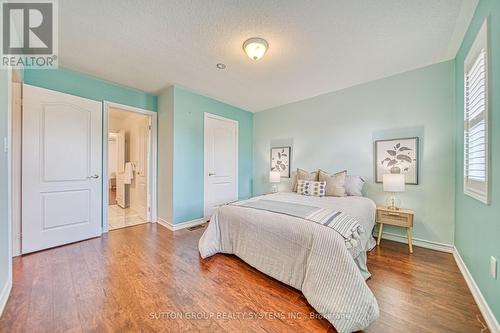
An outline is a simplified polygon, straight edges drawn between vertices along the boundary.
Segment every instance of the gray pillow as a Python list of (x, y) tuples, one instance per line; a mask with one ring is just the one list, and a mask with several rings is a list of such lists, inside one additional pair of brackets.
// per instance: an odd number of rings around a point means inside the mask
[(363, 196), (362, 191), (365, 181), (362, 177), (358, 176), (347, 175), (344, 185), (346, 192), (348, 196)]

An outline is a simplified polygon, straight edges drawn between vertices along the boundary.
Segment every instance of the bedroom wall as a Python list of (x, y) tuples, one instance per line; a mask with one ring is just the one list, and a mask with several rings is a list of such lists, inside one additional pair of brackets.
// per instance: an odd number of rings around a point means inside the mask
[[(493, 279), (489, 272), (489, 257), (494, 256), (500, 261), (500, 133), (497, 129), (500, 129), (500, 0), (481, 0), (476, 10), (463, 42), (457, 54), (455, 66), (456, 76), (456, 106), (455, 110), (456, 118), (455, 128), (456, 132), (456, 189), (455, 193), (456, 203), (456, 220), (455, 245), (495, 316), (500, 322), (500, 278)], [(489, 24), (490, 68), (489, 86), (490, 96), (490, 175), (491, 179), (490, 186), (490, 205), (486, 205), (468, 196), (463, 193), (463, 86), (464, 60), (484, 20), (488, 15), (490, 20)]]
[(165, 222), (176, 224), (196, 220), (203, 218), (204, 212), (204, 113), (208, 112), (239, 121), (238, 169), (239, 197), (246, 198), (252, 196), (253, 118), (252, 113), (195, 93), (178, 86), (171, 86), (159, 93), (158, 108), (159, 135), (158, 184), (158, 196), (159, 202), (158, 217)]
[(157, 111), (157, 97), (139, 90), (123, 86), (118, 84), (93, 77), (89, 75), (62, 68), (55, 70), (42, 70), (26, 69), (24, 75), (24, 82), (28, 84), (69, 94), (99, 101), (109, 101), (126, 105), (142, 108), (153, 111)]
[[(407, 191), (400, 195), (403, 205), (416, 211), (414, 233), (415, 238), (449, 245), (453, 244), (454, 234), (454, 116), (453, 108), (454, 96), (454, 61), (448, 61), (405, 73), (256, 113), (254, 119), (254, 195), (269, 191), (268, 179), (270, 146), (292, 145), (292, 169), (299, 167), (309, 170), (322, 169), (332, 172), (348, 169), (349, 173), (367, 177), (366, 194), (378, 204), (385, 204), (387, 195), (382, 190), (382, 185), (374, 183), (373, 140), (415, 136), (420, 136), (420, 156), (419, 185), (407, 185)], [(383, 228), (387, 232), (402, 235), (400, 228)], [(281, 190), (290, 185), (286, 182), (281, 182)]]
[(246, 198), (252, 196), (253, 117), (252, 113), (218, 101), (214, 99), (191, 92), (178, 86), (174, 86), (173, 143), (173, 223), (179, 223), (203, 218), (204, 210), (204, 165), (203, 161), (204, 155), (204, 113), (207, 112), (239, 121), (238, 168), (238, 186), (239, 198)]
[(164, 221), (173, 221), (173, 125), (174, 103), (174, 86), (171, 86), (159, 93), (158, 100), (158, 173), (157, 177), (158, 181), (158, 218)]

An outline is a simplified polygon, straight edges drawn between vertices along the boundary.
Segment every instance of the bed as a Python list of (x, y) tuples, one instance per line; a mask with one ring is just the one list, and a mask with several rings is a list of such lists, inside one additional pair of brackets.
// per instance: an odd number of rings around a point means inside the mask
[[(351, 332), (364, 329), (379, 317), (379, 311), (377, 301), (365, 281), (370, 276), (366, 263), (366, 252), (375, 246), (375, 241), (371, 235), (374, 224), (376, 207), (372, 200), (365, 197), (321, 197), (305, 196), (290, 192), (282, 192), (258, 197), (219, 207), (214, 213), (207, 228), (199, 241), (199, 250), (202, 258), (206, 258), (218, 253), (234, 254), (253, 267), (282, 282), (302, 291), (309, 303), (340, 332)], [(355, 218), (363, 228), (356, 246), (347, 248), (343, 237), (335, 230), (303, 218), (245, 206), (248, 202), (264, 199), (270, 201), (305, 205), (337, 210)]]

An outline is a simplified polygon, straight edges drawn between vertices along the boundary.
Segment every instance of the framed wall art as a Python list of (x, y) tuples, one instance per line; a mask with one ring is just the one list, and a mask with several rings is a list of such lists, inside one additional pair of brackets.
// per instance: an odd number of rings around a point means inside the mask
[(406, 184), (418, 185), (418, 172), (419, 156), (418, 152), (419, 146), (419, 137), (412, 137), (410, 138), (404, 138), (384, 140), (376, 140), (374, 149), (375, 153), (375, 174), (377, 183), (381, 183), (383, 174), (394, 173), (405, 174), (405, 178)]
[(290, 178), (290, 165), (291, 147), (287, 146), (288, 147), (271, 147), (271, 171), (279, 171), (282, 178)]

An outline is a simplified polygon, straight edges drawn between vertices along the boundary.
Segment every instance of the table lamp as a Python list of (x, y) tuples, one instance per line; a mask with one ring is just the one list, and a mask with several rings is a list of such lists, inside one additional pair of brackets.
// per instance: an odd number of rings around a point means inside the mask
[(278, 189), (277, 184), (280, 183), (281, 177), (281, 175), (279, 171), (270, 171), (269, 176), (269, 182), (274, 185), (272, 187), (272, 192), (274, 193), (278, 192)]
[(383, 190), (386, 192), (392, 192), (391, 196), (388, 198), (387, 203), (388, 209), (395, 210), (399, 210), (401, 202), (396, 196), (395, 193), (400, 192), (405, 192), (405, 174), (383, 174)]

